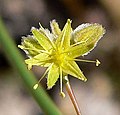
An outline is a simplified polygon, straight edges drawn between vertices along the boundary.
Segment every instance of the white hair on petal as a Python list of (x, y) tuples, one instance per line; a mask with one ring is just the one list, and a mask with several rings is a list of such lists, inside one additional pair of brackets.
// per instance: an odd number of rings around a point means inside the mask
[[(84, 23), (86, 24), (82, 24), (77, 27), (72, 33), (71, 35), (73, 39), (75, 34), (76, 33), (81, 30), (88, 27), (93, 25), (96, 26), (100, 26), (104, 29), (103, 30), (103, 34), (100, 36), (99, 37), (95, 44), (94, 43), (94, 47), (84, 54), (81, 56), (84, 56), (91, 52), (96, 46), (99, 40), (102, 38), (106, 31), (104, 28), (104, 27), (101, 26), (103, 25), (101, 25), (97, 23)], [(75, 43), (75, 40), (74, 41)]]
[(84, 23), (86, 24), (82, 24), (77, 27), (76, 28), (73, 32), (73, 34), (78, 31), (79, 31), (87, 27), (93, 25), (89, 23)]

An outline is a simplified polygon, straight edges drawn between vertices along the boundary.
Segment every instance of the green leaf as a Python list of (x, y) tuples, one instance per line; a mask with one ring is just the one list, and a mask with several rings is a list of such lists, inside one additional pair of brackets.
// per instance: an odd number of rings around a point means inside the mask
[(64, 73), (68, 74), (77, 78), (81, 80), (86, 81), (87, 80), (85, 76), (84, 76), (82, 72), (79, 68), (75, 61), (64, 61), (62, 65), (61, 66)]
[(55, 64), (53, 64), (48, 73), (47, 83), (48, 89), (52, 88), (55, 84), (59, 77), (59, 67)]
[(51, 50), (49, 49), (53, 48), (54, 43), (53, 45), (52, 41), (49, 41), (51, 40), (40, 31), (36, 30), (38, 29), (32, 28), (32, 32), (35, 37), (41, 46), (46, 50)]

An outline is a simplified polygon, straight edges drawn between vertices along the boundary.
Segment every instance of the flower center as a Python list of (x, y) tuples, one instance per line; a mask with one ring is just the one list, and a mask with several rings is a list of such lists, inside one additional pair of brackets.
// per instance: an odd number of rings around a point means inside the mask
[(65, 60), (67, 55), (66, 56), (66, 52), (65, 54), (62, 49), (58, 49), (54, 51), (52, 57), (53, 55), (52, 59), (53, 57), (53, 62), (60, 66), (64, 60)]

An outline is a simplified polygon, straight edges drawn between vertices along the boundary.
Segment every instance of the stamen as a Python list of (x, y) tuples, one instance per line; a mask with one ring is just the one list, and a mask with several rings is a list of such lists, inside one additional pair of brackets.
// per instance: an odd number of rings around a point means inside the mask
[(74, 59), (74, 61), (77, 61), (90, 63), (95, 63), (97, 67), (98, 65), (99, 67), (100, 62), (97, 58), (95, 61), (91, 60), (87, 60), (79, 59)]
[(60, 67), (60, 94), (64, 99), (65, 95), (64, 92), (62, 90), (62, 69)]
[(96, 66), (99, 66), (100, 62), (97, 58), (96, 61)]
[(38, 83), (34, 85), (33, 88), (35, 91), (38, 87)]
[(34, 91), (35, 90), (37, 89), (39, 85), (38, 85), (41, 81), (46, 75), (49, 70), (53, 64), (51, 64), (47, 69), (40, 79), (38, 81), (33, 87)]
[(40, 83), (43, 78), (44, 78), (48, 71), (48, 68), (43, 75), (39, 80), (38, 83)]
[(80, 44), (84, 42), (85, 41), (81, 42), (77, 42), (71, 45), (71, 47), (73, 47)]

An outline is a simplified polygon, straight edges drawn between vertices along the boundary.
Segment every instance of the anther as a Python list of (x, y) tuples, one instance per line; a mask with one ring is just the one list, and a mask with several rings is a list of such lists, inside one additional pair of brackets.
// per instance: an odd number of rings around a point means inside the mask
[(99, 66), (100, 64), (100, 62), (97, 58), (96, 60), (96, 66)]
[(38, 83), (34, 85), (33, 88), (35, 91), (38, 87)]
[(39, 84), (41, 81), (46, 75), (49, 70), (53, 64), (51, 64), (47, 69), (40, 79), (39, 80), (33, 87), (34, 91), (35, 90), (38, 88)]
[(96, 61), (90, 60), (77, 59), (74, 59), (74, 61), (85, 62), (89, 63), (87, 62), (91, 63), (95, 63), (97, 67), (98, 66), (100, 65), (100, 62), (97, 58)]
[(65, 93), (64, 92), (60, 92), (60, 95), (63, 97), (61, 98), (65, 98)]

